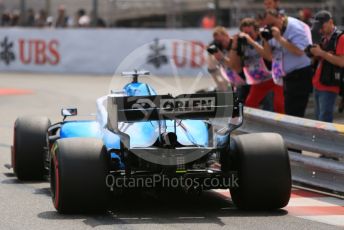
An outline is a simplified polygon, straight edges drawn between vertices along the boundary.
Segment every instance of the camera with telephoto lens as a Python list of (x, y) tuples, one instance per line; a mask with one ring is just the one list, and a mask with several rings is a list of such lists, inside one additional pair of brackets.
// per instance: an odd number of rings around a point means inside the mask
[(243, 56), (245, 51), (245, 49), (248, 44), (247, 39), (244, 37), (240, 37), (239, 35), (237, 42), (237, 53), (239, 56)]
[(269, 39), (270, 41), (273, 37), (272, 31), (272, 27), (270, 26), (266, 26), (262, 28), (261, 27), (259, 31), (261, 36), (261, 37), (268, 41)]
[(217, 41), (213, 41), (207, 48), (207, 52), (212, 55), (218, 52), (218, 51), (223, 49), (222, 46), (222, 44), (221, 43)]

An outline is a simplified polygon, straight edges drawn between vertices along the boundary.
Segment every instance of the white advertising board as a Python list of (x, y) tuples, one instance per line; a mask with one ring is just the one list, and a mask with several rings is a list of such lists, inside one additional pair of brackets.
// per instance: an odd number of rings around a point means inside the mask
[(170, 76), (176, 74), (187, 76), (193, 76), (206, 69), (206, 55), (205, 47), (212, 39), (212, 31), (200, 29), (35, 29), (13, 28), (0, 28), (0, 72), (18, 71), (23, 72), (38, 72), (76, 74), (113, 74), (120, 71), (136, 69), (145, 69), (150, 71), (155, 75), (166, 75)]

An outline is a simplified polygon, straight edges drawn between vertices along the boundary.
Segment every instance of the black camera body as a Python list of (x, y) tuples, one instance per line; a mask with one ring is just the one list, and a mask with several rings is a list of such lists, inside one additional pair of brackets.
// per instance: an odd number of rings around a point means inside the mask
[(244, 37), (238, 37), (237, 44), (237, 53), (239, 56), (243, 56), (245, 51), (245, 49), (248, 44), (247, 39)]
[(212, 55), (223, 49), (222, 45), (221, 43), (217, 41), (213, 41), (212, 44), (211, 42), (207, 48), (207, 52)]
[(310, 49), (311, 51), (311, 48), (317, 47), (316, 46), (315, 44), (312, 45), (308, 45), (304, 50), (305, 54), (310, 58), (313, 58), (315, 56), (311, 53)]
[(273, 37), (272, 31), (272, 27), (270, 26), (266, 26), (262, 28), (261, 27), (259, 31), (261, 36), (261, 37), (268, 41), (269, 39), (270, 41)]

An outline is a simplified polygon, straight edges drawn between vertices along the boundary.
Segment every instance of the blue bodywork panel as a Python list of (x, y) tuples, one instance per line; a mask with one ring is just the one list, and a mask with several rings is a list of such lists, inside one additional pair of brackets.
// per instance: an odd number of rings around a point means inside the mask
[(98, 122), (94, 121), (68, 121), (63, 124), (63, 125), (60, 130), (60, 137), (62, 138), (83, 137), (89, 137), (100, 138), (101, 134)]
[(96, 121), (68, 121), (63, 124), (63, 125), (60, 130), (60, 137), (62, 138), (85, 137), (89, 137), (103, 139), (104, 143), (108, 149), (120, 149), (120, 141), (119, 136), (105, 129), (101, 129), (98, 122)]

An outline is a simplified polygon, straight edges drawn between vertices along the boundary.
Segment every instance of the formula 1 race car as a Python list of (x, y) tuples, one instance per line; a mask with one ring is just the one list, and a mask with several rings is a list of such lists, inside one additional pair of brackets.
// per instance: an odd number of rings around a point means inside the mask
[(268, 210), (282, 208), (289, 203), (291, 188), (291, 176), (288, 152), (281, 136), (273, 133), (265, 133), (230, 136), (231, 132), (241, 125), (243, 118), (243, 107), (232, 92), (218, 92), (198, 94), (183, 94), (174, 97), (170, 94), (160, 95), (149, 85), (138, 81), (139, 75), (149, 75), (148, 71), (134, 71), (121, 74), (134, 79), (120, 91), (113, 91), (108, 95), (98, 98), (96, 120), (66, 120), (67, 117), (77, 115), (77, 109), (62, 109), (63, 120), (52, 125), (47, 117), (21, 117), (16, 120), (14, 128), (14, 141), (12, 149), (12, 165), (19, 180), (33, 180), (50, 178), (51, 192), (54, 206), (59, 213), (76, 213), (106, 210), (111, 192), (127, 189), (178, 185), (188, 191), (201, 191), (207, 189), (230, 189), (232, 200), (238, 208), (246, 210)]

